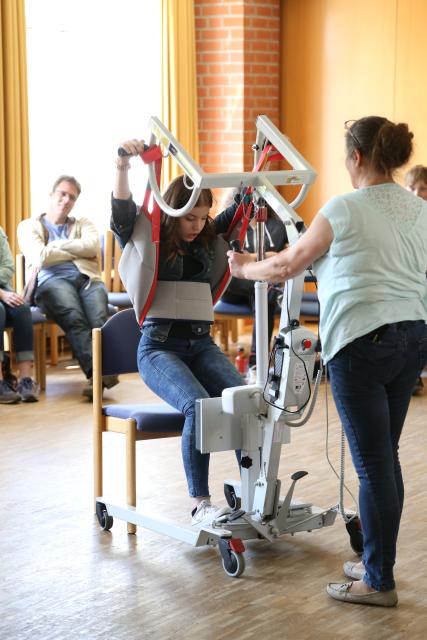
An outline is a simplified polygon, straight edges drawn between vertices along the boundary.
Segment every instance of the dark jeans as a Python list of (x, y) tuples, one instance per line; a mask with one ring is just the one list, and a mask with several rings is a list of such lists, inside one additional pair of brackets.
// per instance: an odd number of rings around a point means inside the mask
[(108, 317), (108, 299), (104, 284), (99, 281), (90, 281), (87, 276), (80, 274), (75, 279), (53, 278), (46, 281), (36, 290), (36, 301), (48, 318), (53, 319), (63, 330), (71, 346), (72, 350), (87, 378), (92, 377), (92, 328), (101, 327), (106, 321)]
[(404, 498), (404, 488), (398, 452), (399, 440), (407, 412), (413, 387), (420, 369), (427, 363), (427, 329), (424, 321), (407, 321), (389, 324), (378, 341), (374, 341), (375, 331), (359, 338), (338, 352), (328, 364), (334, 399), (348, 440), (353, 462), (359, 478), (359, 504), (364, 543), (363, 561), (366, 569), (365, 582), (374, 589), (381, 591), (392, 590), (395, 586), (393, 571), (396, 554), (396, 545)]
[(26, 304), (21, 305), (17, 307), (11, 307), (0, 301), (0, 361), (3, 361), (4, 343), (4, 336), (3, 332), (5, 327), (13, 327), (13, 348), (18, 362), (31, 361), (34, 359), (33, 350), (33, 332), (32, 319), (30, 307)]
[(185, 418), (181, 441), (183, 461), (190, 497), (209, 496), (208, 476), (209, 464), (209, 454), (201, 454), (195, 445), (195, 399), (221, 396), (224, 388), (243, 385), (244, 381), (233, 365), (213, 341), (210, 336), (196, 339), (169, 337), (163, 342), (148, 336), (142, 335), (138, 350), (138, 365), (141, 376), (148, 387), (169, 404), (183, 413)]

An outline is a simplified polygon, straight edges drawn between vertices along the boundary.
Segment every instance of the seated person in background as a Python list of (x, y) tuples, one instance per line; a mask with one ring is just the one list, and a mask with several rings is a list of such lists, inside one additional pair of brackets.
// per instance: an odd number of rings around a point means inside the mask
[[(82, 187), (73, 176), (62, 175), (55, 182), (52, 189), (48, 211), (35, 218), (26, 219), (18, 225), (18, 239), (20, 248), (25, 257), (27, 273), (27, 277), (37, 272), (37, 286), (35, 294), (35, 301), (49, 318), (54, 320), (63, 330), (71, 346), (72, 350), (88, 380), (88, 384), (83, 391), (83, 395), (91, 399), (93, 394), (92, 377), (92, 329), (102, 326), (106, 322), (108, 315), (108, 300), (98, 263), (98, 256), (100, 249), (99, 235), (94, 224), (87, 218), (76, 218), (69, 216), (80, 193)], [(104, 387), (110, 388), (119, 382), (117, 376), (104, 376)]]
[[(427, 166), (420, 165), (416, 165), (405, 174), (405, 184), (406, 188), (419, 197), (427, 201)], [(421, 375), (422, 371), (421, 371), (413, 390), (413, 395), (422, 395), (424, 391), (423, 381)]]
[(412, 192), (417, 196), (423, 198), (421, 199), (427, 200), (427, 166), (419, 165), (414, 165), (405, 175), (405, 187)]
[[(0, 226), (0, 403), (9, 404), (21, 401), (28, 402), (36, 402), (39, 397), (39, 386), (32, 380), (33, 352), (33, 332), (31, 310), (22, 297), (12, 290), (12, 278), (14, 270), (12, 254), (4, 231)], [(13, 342), (19, 373), (19, 378), (16, 391), (9, 385), (7, 380), (3, 379), (2, 364), (4, 357), (4, 330), (6, 326), (13, 328)]]
[[(266, 253), (277, 253), (286, 247), (288, 240), (285, 226), (271, 207), (267, 204), (267, 213), (268, 217), (265, 225), (264, 248)], [(249, 305), (255, 312), (255, 293), (254, 282), (233, 277), (228, 287), (222, 296), (222, 300), (228, 303)], [(270, 285), (268, 292), (268, 344), (270, 345), (272, 335), (274, 327), (274, 317), (277, 305), (277, 298), (282, 292), (278, 286)], [(256, 236), (255, 230), (256, 224), (255, 219), (252, 219), (247, 231), (244, 245), (242, 249), (250, 253), (255, 253), (255, 248)], [(252, 366), (256, 364), (256, 329), (254, 320), (251, 348), (249, 358), (249, 365)], [(224, 203), (224, 209), (233, 202), (240, 203), (242, 195), (238, 190), (233, 190), (228, 202)]]

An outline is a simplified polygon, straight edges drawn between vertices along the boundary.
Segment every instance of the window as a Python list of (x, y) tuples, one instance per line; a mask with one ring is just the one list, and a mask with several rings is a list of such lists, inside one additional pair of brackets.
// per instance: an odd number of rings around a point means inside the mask
[[(78, 216), (87, 216), (93, 220), (101, 232), (109, 226), (110, 196), (113, 186), (116, 151), (120, 142), (133, 137), (142, 138), (148, 135), (147, 123), (150, 115), (160, 116), (161, 96), (161, 45), (160, 2), (147, 0), (26, 0), (27, 56), (30, 141), (31, 195), (32, 216), (46, 211), (50, 190), (55, 179), (62, 174), (73, 174), (82, 185), (82, 193), (73, 211)], [(146, 171), (141, 161), (134, 158), (131, 174), (131, 187), (136, 202), (141, 202), (146, 182)]]

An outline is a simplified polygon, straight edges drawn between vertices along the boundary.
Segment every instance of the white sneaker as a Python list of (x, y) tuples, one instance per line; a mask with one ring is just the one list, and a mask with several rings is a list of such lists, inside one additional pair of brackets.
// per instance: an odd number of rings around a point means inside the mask
[(246, 383), (249, 385), (255, 384), (256, 380), (256, 365), (252, 365), (248, 370), (246, 374)]
[(209, 498), (201, 501), (197, 507), (192, 513), (192, 518), (191, 522), (192, 526), (211, 525), (215, 517), (216, 513), (220, 510), (217, 506), (211, 504)]

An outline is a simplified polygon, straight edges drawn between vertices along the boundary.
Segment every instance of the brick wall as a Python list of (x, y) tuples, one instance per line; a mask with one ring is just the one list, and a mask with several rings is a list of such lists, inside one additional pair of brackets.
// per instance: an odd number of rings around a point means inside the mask
[(251, 170), (253, 163), (252, 145), (255, 140), (255, 121), (258, 114), (266, 114), (275, 124), (279, 125), (279, 70), (280, 0), (195, 0), (196, 39), (200, 164), (205, 171), (214, 172)]

